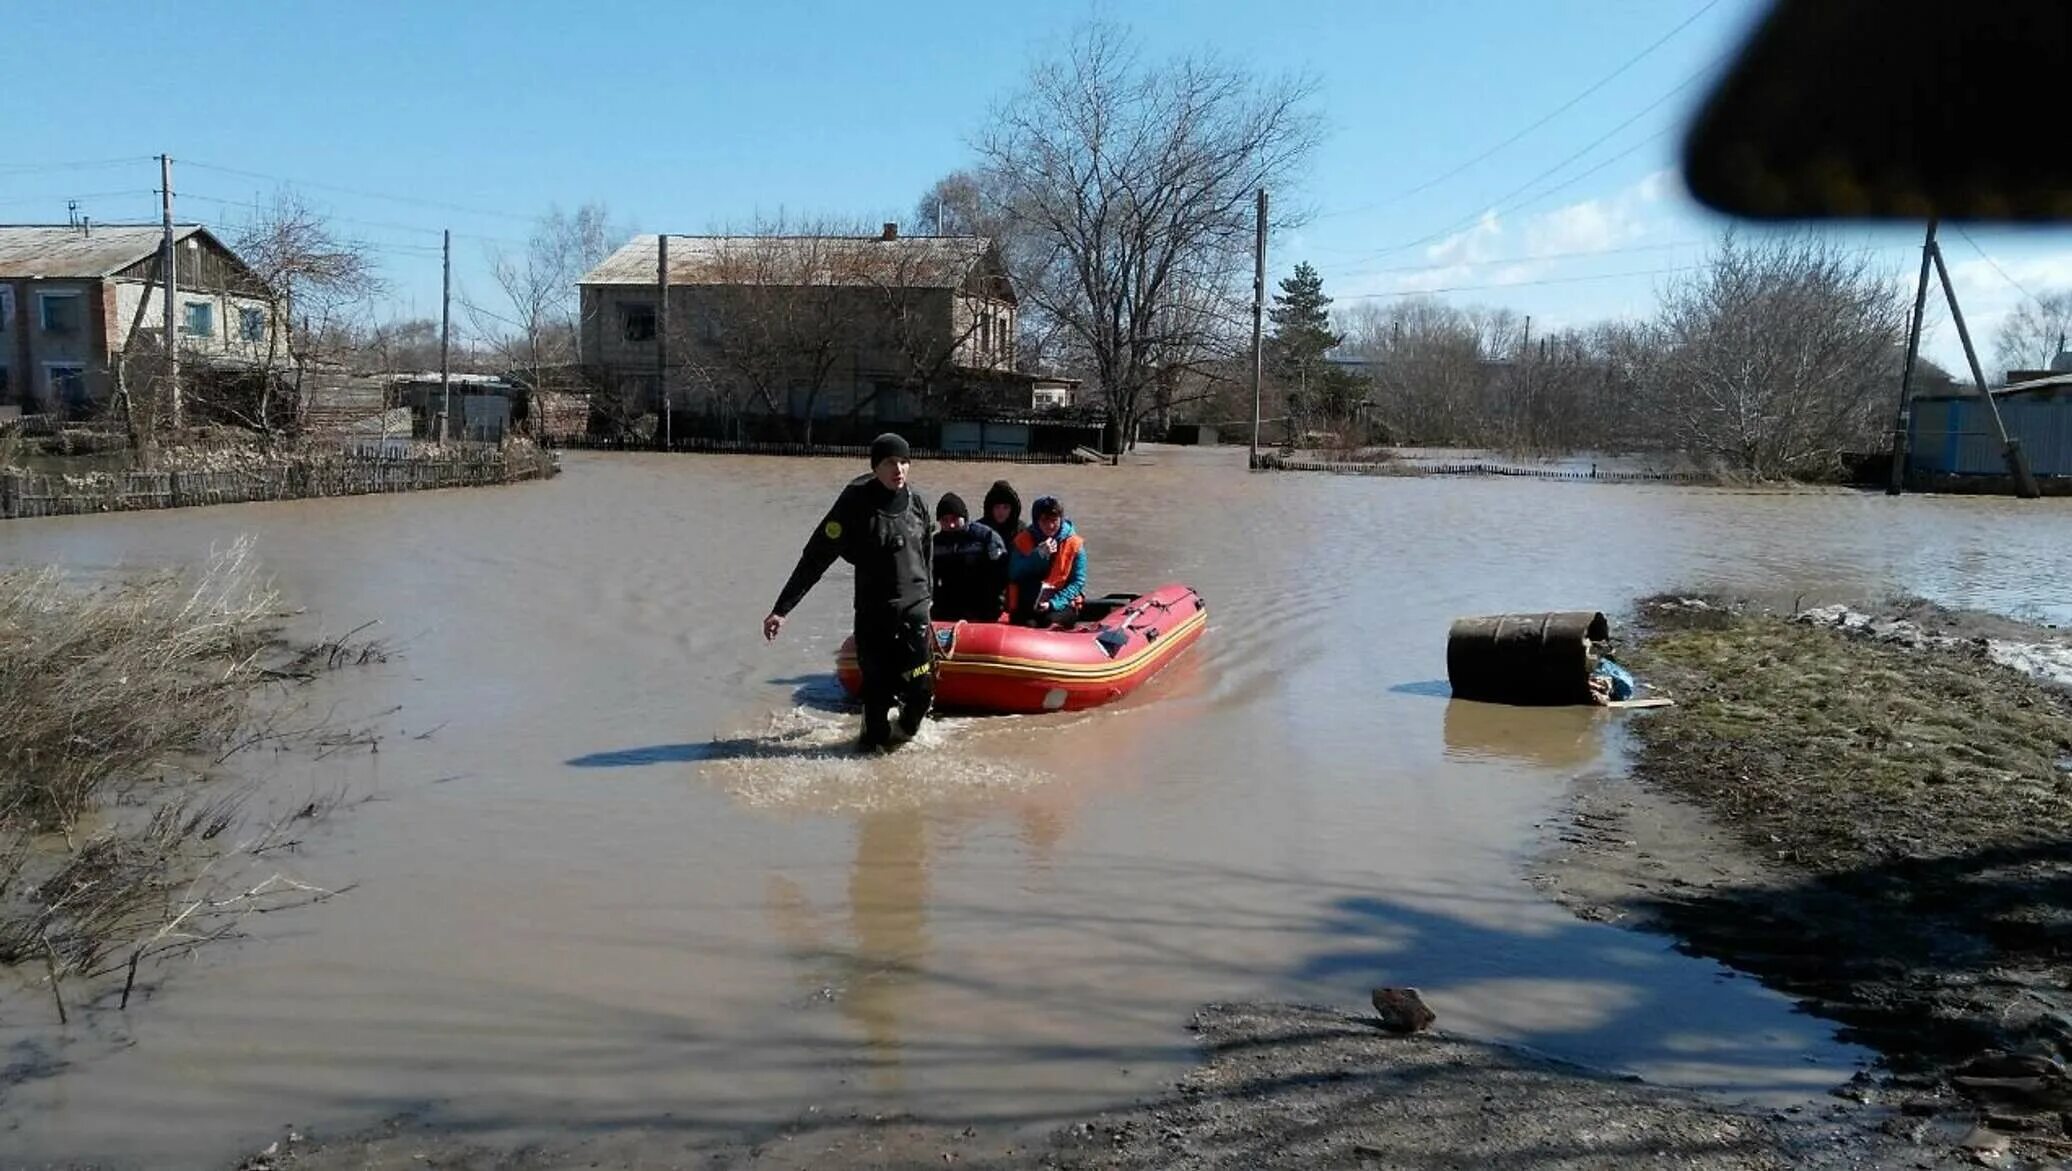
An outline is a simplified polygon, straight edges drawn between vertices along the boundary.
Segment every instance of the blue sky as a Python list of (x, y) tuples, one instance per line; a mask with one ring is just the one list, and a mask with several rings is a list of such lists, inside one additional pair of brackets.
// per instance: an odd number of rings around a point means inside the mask
[[(1311, 218), (1273, 242), (1274, 273), (1308, 259), (1343, 305), (1422, 290), (1535, 315), (1535, 330), (1649, 311), (1661, 283), (1700, 260), (1725, 223), (1691, 203), (1674, 171), (1678, 134), (1713, 74), (1762, 9), (1754, 0), (1376, 0), (1366, 3), (1125, 2), (1046, 5), (763, 3), (659, 3), (642, 6), (372, 0), (310, 5), (140, 2), (9, 6), (0, 34), (28, 77), (0, 112), (0, 222), (63, 222), (69, 197), (97, 221), (156, 220), (157, 152), (174, 155), (180, 219), (226, 224), (285, 181), (379, 250), (395, 314), (437, 315), (439, 228), (454, 230), (457, 288), (488, 303), (487, 251), (517, 245), (546, 206), (599, 200), (642, 231), (711, 232), (773, 214), (902, 220), (931, 181), (969, 159), (968, 141), (1037, 55), (1053, 49), (1092, 14), (1131, 26), (1151, 53), (1213, 50), (1264, 72), (1314, 75), (1330, 133), (1300, 189), (1274, 195)], [(1967, 313), (1988, 348), (1997, 320), (2030, 293), (2072, 284), (2072, 230), (1973, 229), (1944, 239)], [(1917, 239), (1910, 228), (1837, 229), (1910, 283)], [(1947, 365), (1961, 365), (1952, 329), (1932, 317), (1929, 352)]]

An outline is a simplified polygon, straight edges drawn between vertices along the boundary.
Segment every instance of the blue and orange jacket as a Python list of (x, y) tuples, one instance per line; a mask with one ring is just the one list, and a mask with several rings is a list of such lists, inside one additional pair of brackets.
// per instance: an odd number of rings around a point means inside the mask
[(1024, 529), (1013, 539), (1010, 552), (1010, 581), (1007, 598), (1009, 612), (1014, 615), (1033, 608), (1035, 596), (1045, 584), (1053, 587), (1051, 601), (1061, 608), (1077, 602), (1085, 591), (1087, 568), (1084, 542), (1070, 521), (1065, 519), (1059, 528), (1057, 553), (1047, 556), (1037, 549), (1045, 539), (1034, 525)]

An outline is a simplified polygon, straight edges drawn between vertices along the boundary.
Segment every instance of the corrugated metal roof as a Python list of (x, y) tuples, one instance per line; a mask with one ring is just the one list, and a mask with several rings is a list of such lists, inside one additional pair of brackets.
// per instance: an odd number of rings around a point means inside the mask
[[(152, 256), (160, 246), (163, 229), (158, 225), (94, 225), (89, 233), (68, 225), (0, 225), (0, 278), (92, 279), (106, 276)], [(176, 241), (205, 230), (198, 225), (175, 225)]]
[[(912, 288), (954, 288), (960, 286), (984, 257), (993, 242), (983, 237), (864, 237), (684, 236), (670, 234), (668, 247), (671, 285), (887, 285)], [(657, 275), (658, 236), (646, 235), (627, 243), (580, 279), (583, 285), (654, 285)]]
[[(2072, 387), (2072, 372), (2016, 382), (1990, 390), (1996, 400), (2009, 396), (2019, 396), (2032, 394), (2049, 395)], [(1916, 395), (1912, 401), (1925, 402), (1979, 401), (1977, 393), (1968, 383), (1953, 391), (1932, 395)]]

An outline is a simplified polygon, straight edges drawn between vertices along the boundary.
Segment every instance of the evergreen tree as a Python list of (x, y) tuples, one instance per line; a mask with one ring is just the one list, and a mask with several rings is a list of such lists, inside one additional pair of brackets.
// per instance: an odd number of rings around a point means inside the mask
[(1268, 313), (1274, 329), (1265, 344), (1267, 368), (1286, 390), (1293, 414), (1303, 418), (1320, 415), (1329, 419), (1343, 419), (1360, 397), (1359, 379), (1325, 362), (1323, 357), (1341, 343), (1343, 335), (1331, 329), (1329, 310), (1331, 298), (1324, 293), (1320, 273), (1306, 261), (1297, 266), (1293, 275), (1282, 280)]
[(1268, 358), (1276, 376), (1298, 386), (1321, 365), (1323, 356), (1342, 341), (1343, 336), (1330, 330), (1329, 306), (1332, 300), (1324, 292), (1320, 274), (1308, 262), (1299, 263), (1293, 275), (1282, 280), (1268, 313), (1274, 327), (1268, 346)]

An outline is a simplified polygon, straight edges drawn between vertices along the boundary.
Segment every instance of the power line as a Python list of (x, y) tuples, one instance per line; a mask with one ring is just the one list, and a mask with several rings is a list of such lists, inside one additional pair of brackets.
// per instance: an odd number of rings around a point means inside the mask
[(1418, 247), (1449, 236), (1481, 221), (1489, 215), (1501, 215), (1532, 204), (1601, 170), (1669, 133), (1674, 127), (1668, 127), (1638, 142), (1594, 167), (1546, 190), (1517, 201), (1512, 201), (1543, 181), (1589, 153), (1714, 71), (1726, 59), (1722, 56), (1649, 103), (1623, 122), (1522, 184), (1493, 203), (1486, 209), (1412, 241), (1382, 249), (1368, 255), (1377, 257)]
[[(321, 213), (321, 218), (360, 226), (419, 233), (439, 237), (444, 229), (384, 221), (375, 221), (326, 213)], [(195, 199), (227, 207), (250, 209), (254, 206), (249, 200), (236, 200), (183, 191), (180, 195), (180, 199)], [(513, 239), (459, 232), (451, 233), (457, 238), (522, 247), (525, 242)]]
[(1597, 274), (1504, 283), (1453, 286), (1340, 296), (1333, 299), (1349, 301), (1421, 296), (1437, 294), (1530, 287), (1647, 276), (1676, 274), (1703, 270), (1707, 265), (1687, 265), (1675, 267), (1615, 273)]
[(395, 195), (336, 185), (316, 182), (181, 159), (183, 165), (204, 170), (356, 196), (469, 214), (501, 218), (528, 223), (535, 222), (537, 216), (488, 209), (417, 197)]
[(1499, 143), (1436, 177), (1381, 201), (1325, 214), (1324, 218), (1373, 210), (1395, 204), (1429, 189), (1468, 170), (1521, 140), (1586, 99), (1623, 74), (1698, 20), (1717, 5), (1718, 0), (1709, 0), (1697, 11), (1612, 71), (1567, 101)]
[(1533, 254), (1484, 260), (1334, 271), (1330, 274), (1335, 279), (1398, 273), (1432, 272), (1453, 269), (1589, 258), (1642, 252), (1670, 250), (1680, 248), (1706, 246), (1711, 242), (1704, 240), (1680, 241), (1589, 250)]
[(2008, 274), (1960, 225), (1953, 223), (1949, 225), (2001, 278), (2040, 308), (2048, 309), (2041, 300)]
[(39, 164), (19, 164), (0, 166), (0, 174), (6, 176), (76, 170), (102, 169), (117, 166), (156, 162), (156, 156), (132, 156), (111, 159)]
[(124, 190), (61, 194), (53, 196), (25, 197), (0, 200), (0, 206), (18, 206), (61, 203), (68, 200), (106, 199), (147, 196), (156, 196), (156, 189), (128, 189)]

